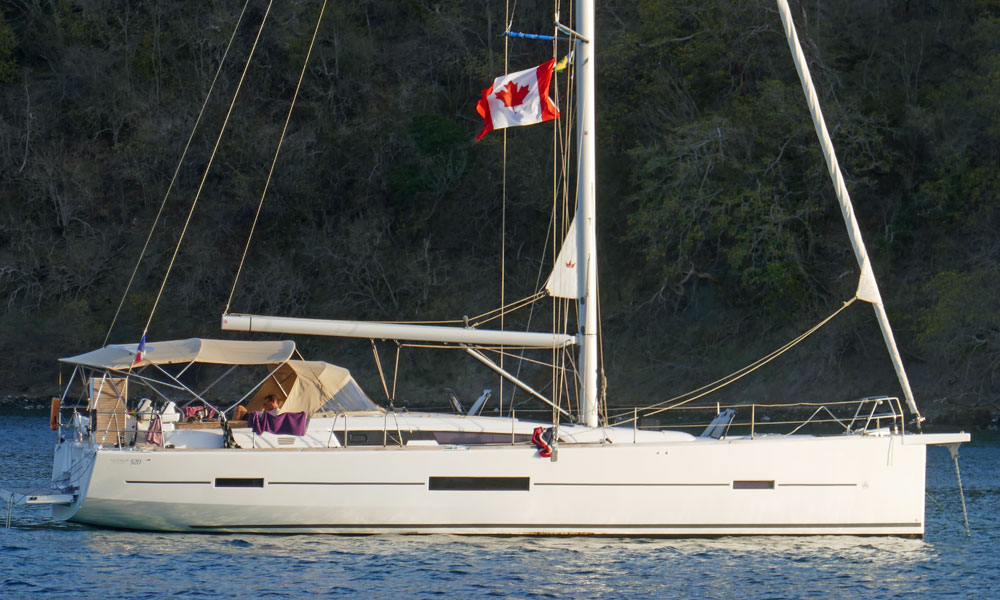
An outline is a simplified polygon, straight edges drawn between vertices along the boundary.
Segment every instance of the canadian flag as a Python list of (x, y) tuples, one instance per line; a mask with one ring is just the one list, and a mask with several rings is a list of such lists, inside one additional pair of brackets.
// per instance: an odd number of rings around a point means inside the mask
[(529, 125), (551, 120), (559, 117), (559, 111), (549, 97), (549, 91), (555, 60), (555, 58), (537, 67), (505, 75), (495, 79), (492, 86), (483, 90), (481, 98), (477, 104), (477, 111), (485, 120), (484, 128), (476, 138), (477, 142), (490, 131), (507, 127)]

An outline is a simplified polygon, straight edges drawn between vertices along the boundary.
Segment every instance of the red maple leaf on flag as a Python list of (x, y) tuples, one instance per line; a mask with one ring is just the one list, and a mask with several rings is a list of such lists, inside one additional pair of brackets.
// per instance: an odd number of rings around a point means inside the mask
[(511, 81), (506, 84), (503, 89), (494, 96), (503, 102), (505, 106), (512, 108), (523, 103), (530, 90), (530, 86), (518, 86), (515, 82)]

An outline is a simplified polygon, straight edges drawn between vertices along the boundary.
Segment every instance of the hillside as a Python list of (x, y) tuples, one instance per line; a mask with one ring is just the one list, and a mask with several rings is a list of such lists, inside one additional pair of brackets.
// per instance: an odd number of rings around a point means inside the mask
[[(195, 198), (199, 198), (150, 327), (150, 339), (219, 335), (218, 318), (225, 308), (322, 2), (275, 3), (216, 154), (212, 151), (268, 4), (250, 1), (171, 193), (159, 210), (243, 6), (234, 1), (113, 3), (94, 0), (4, 3), (0, 9), (0, 293), (0, 391), (39, 397), (57, 392), (60, 376), (56, 358), (84, 351), (108, 341), (136, 343), (145, 325)], [(619, 0), (598, 4), (599, 196), (604, 361), (611, 405), (648, 404), (705, 384), (770, 352), (832, 313), (855, 294), (857, 269), (772, 0)], [(384, 320), (440, 320), (484, 313), (500, 304), (499, 264), (504, 253), (506, 301), (529, 295), (552, 255), (544, 250), (552, 204), (553, 132), (548, 126), (518, 129), (507, 136), (505, 181), (503, 136), (472, 141), (482, 125), (473, 108), (482, 88), (505, 70), (502, 4), (356, 1), (327, 6), (232, 304), (234, 312)], [(903, 356), (923, 410), (937, 421), (995, 418), (1000, 372), (1000, 236), (1000, 120), (1000, 3), (993, 0), (790, 1)], [(900, 394), (870, 307), (857, 303), (794, 351), (708, 401), (849, 399), (872, 393)], [(471, 399), (496, 382), (465, 356), (405, 351), (403, 390), (413, 407), (445, 401), (441, 380)], [(377, 401), (381, 389), (368, 343), (303, 338), (302, 352), (349, 366)], [(510, 40), (510, 71), (536, 66), (553, 55), (548, 42)], [(518, 4), (514, 30), (549, 33), (552, 7)]]

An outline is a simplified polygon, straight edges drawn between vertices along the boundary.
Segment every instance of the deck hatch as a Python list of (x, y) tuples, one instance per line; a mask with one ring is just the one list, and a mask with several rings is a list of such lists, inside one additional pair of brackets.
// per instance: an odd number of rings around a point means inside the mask
[(772, 480), (733, 480), (733, 489), (752, 489), (756, 490), (767, 489), (775, 489), (775, 482)]
[(264, 482), (263, 478), (215, 478), (215, 487), (236, 488), (264, 488)]
[(528, 491), (530, 487), (530, 477), (440, 477), (430, 476), (427, 488), (431, 491)]

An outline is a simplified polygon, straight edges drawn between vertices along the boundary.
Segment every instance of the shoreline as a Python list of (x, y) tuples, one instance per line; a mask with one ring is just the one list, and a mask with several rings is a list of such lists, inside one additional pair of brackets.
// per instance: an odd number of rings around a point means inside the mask
[(52, 396), (36, 397), (32, 397), (20, 395), (4, 395), (0, 397), (0, 413), (16, 413), (32, 414), (30, 413), (48, 414), (50, 409)]

